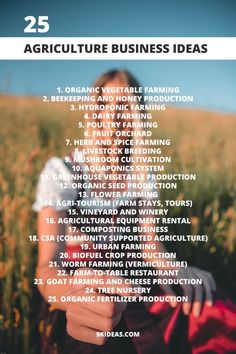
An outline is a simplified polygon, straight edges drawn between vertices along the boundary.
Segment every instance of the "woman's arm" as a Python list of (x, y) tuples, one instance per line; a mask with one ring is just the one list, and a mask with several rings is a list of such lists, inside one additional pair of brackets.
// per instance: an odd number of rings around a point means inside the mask
[[(69, 281), (70, 275), (58, 275), (58, 270), (62, 268), (49, 267), (49, 261), (57, 261), (60, 266), (60, 262), (59, 253), (65, 251), (65, 243), (61, 242), (49, 241), (42, 241), (42, 235), (51, 235), (55, 236), (60, 235), (64, 235), (66, 231), (65, 224), (58, 224), (58, 219), (61, 217), (66, 217), (67, 215), (66, 211), (58, 211), (52, 208), (45, 207), (38, 214), (37, 223), (38, 237), (39, 241), (38, 254), (38, 259), (36, 273), (36, 278), (41, 279), (43, 284), (38, 283), (39, 290), (44, 298), (48, 302), (49, 296), (56, 296), (58, 303), (53, 303), (55, 307), (62, 310), (66, 310), (66, 304), (60, 301), (60, 297), (68, 292), (70, 288)], [(57, 285), (47, 284), (47, 280), (51, 278), (56, 279), (67, 279), (65, 284), (62, 285), (60, 284)], [(55, 223), (51, 224), (46, 221), (47, 218), (53, 218)]]
[[(69, 279), (75, 277), (65, 276), (58, 276), (58, 271), (60, 268), (49, 267), (49, 261), (57, 261), (60, 266), (59, 254), (65, 250), (65, 244), (60, 242), (42, 241), (41, 238), (42, 235), (52, 235), (56, 236), (60, 234), (65, 234), (65, 225), (57, 223), (59, 217), (64, 217), (67, 215), (66, 211), (57, 211), (51, 208), (43, 208), (38, 214), (38, 228), (39, 248), (37, 269), (36, 274), (37, 278), (42, 279), (43, 284), (39, 284), (38, 287), (44, 299), (48, 302), (50, 296), (57, 296), (57, 302), (52, 305), (61, 310), (66, 311), (67, 325), (67, 331), (70, 336), (78, 340), (95, 344), (100, 345), (104, 344), (108, 337), (98, 336), (96, 332), (109, 332), (117, 325), (121, 318), (122, 314), (126, 307), (126, 303), (99, 301), (99, 297), (104, 297), (105, 295), (97, 292), (96, 285), (89, 286), (94, 289), (92, 295), (95, 301), (67, 302), (60, 301), (60, 296), (78, 296), (82, 298), (87, 296), (86, 289), (86, 285), (69, 285)], [(122, 294), (122, 289), (124, 296), (134, 295), (131, 290), (133, 285), (124, 283), (124, 279), (105, 274), (99, 276), (103, 282), (102, 287), (112, 290), (117, 294), (117, 288), (120, 288), (119, 294)], [(47, 284), (48, 278), (61, 279), (68, 279), (65, 285), (55, 285)], [(53, 218), (55, 223), (47, 223), (46, 218)], [(98, 276), (93, 274), (91, 268), (91, 280), (93, 277), (97, 285), (96, 279)], [(119, 285), (112, 285), (116, 278)]]
[[(184, 278), (189, 279), (198, 278), (202, 279), (202, 285), (194, 285), (188, 284), (180, 285), (182, 288), (184, 296), (188, 296), (189, 301), (183, 303), (182, 307), (185, 315), (188, 315), (192, 312), (197, 318), (200, 314), (204, 303), (208, 306), (212, 306), (213, 302), (213, 296), (212, 292), (216, 290), (216, 285), (211, 273), (197, 268), (188, 266), (187, 268), (171, 267), (167, 267), (166, 262), (171, 260), (168, 259), (163, 258), (161, 259), (163, 267), (158, 269), (167, 269), (176, 270), (177, 272), (176, 279)], [(146, 233), (151, 236), (151, 241), (146, 242), (148, 243), (155, 244), (155, 249), (147, 253), (151, 253), (152, 251), (165, 253), (167, 251), (164, 245), (160, 242), (155, 241), (156, 233), (151, 231)], [(176, 295), (170, 284), (160, 286), (164, 292), (170, 295)], [(150, 222), (146, 222), (141, 224), (141, 226), (148, 229), (154, 224)], [(154, 262), (157, 260), (153, 257), (146, 257), (145, 260), (150, 262)], [(169, 304), (173, 307), (177, 306), (177, 302), (173, 302)], [(148, 221), (148, 215), (146, 215), (147, 219)]]

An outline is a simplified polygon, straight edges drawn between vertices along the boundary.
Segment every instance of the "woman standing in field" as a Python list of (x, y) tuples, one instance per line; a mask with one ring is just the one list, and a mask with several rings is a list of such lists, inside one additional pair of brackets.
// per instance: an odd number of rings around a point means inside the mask
[[(147, 112), (133, 110), (130, 97), (141, 107), (143, 103), (143, 97), (139, 90), (139, 84), (131, 74), (125, 71), (114, 70), (102, 75), (94, 84), (96, 109), (86, 117), (87, 131), (86, 135), (92, 144), (76, 150), (64, 160), (54, 157), (47, 162), (42, 172), (38, 185), (34, 210), (38, 212), (38, 227), (39, 249), (37, 270), (38, 286), (43, 297), (51, 306), (43, 316), (40, 326), (42, 334), (42, 353), (118, 353), (184, 353), (231, 353), (236, 350), (236, 307), (227, 299), (227, 303), (217, 296), (215, 283), (210, 273), (193, 267), (182, 268), (175, 266), (172, 277), (177, 280), (186, 279), (186, 284), (179, 283), (179, 294), (168, 284), (155, 287), (151, 290), (154, 300), (156, 295), (165, 300), (148, 303), (137, 300), (139, 295), (144, 293), (141, 280), (135, 281), (130, 269), (116, 268), (120, 272), (115, 272), (112, 256), (119, 229), (122, 225), (120, 215), (127, 217), (127, 210), (132, 209), (137, 221), (141, 209), (146, 211), (147, 218), (138, 223), (140, 236), (136, 244), (149, 245), (156, 253), (163, 256), (160, 268), (156, 266), (156, 261), (151, 252), (144, 253), (143, 258), (152, 265), (152, 272), (167, 269), (168, 253), (160, 242), (155, 241), (156, 229), (148, 216), (154, 205), (150, 200), (157, 200), (157, 191), (153, 188), (151, 175), (143, 168), (144, 172), (140, 174), (140, 162), (132, 152), (137, 150), (142, 157), (145, 145), (137, 145), (145, 131), (141, 124), (131, 124), (135, 116), (135, 123), (148, 121)], [(126, 227), (131, 236), (134, 236), (135, 226), (127, 222)], [(73, 260), (75, 267), (64, 267), (62, 260)], [(74, 297), (85, 299), (87, 295), (92, 295), (93, 301), (73, 301)], [(203, 283), (192, 286), (190, 279), (201, 278)], [(72, 188), (73, 181), (69, 175), (77, 179), (79, 189)], [(136, 191), (137, 175), (144, 187)], [(68, 242), (57, 242), (58, 236), (61, 241), (66, 234)], [(126, 110), (120, 109), (121, 97)], [(84, 268), (75, 266), (84, 260)], [(127, 302), (119, 301), (119, 296), (126, 298)], [(87, 224), (82, 223), (83, 217), (87, 216)], [(123, 243), (122, 234), (118, 242), (119, 246)], [(99, 109), (104, 103), (106, 101), (106, 109)], [(98, 152), (98, 144), (104, 148)], [(96, 253), (102, 263), (97, 262)], [(69, 216), (71, 223), (66, 225)], [(128, 255), (124, 251), (124, 260)], [(51, 241), (46, 241), (49, 234)], [(79, 257), (86, 254), (85, 259)], [(61, 176), (62, 180), (54, 177)]]

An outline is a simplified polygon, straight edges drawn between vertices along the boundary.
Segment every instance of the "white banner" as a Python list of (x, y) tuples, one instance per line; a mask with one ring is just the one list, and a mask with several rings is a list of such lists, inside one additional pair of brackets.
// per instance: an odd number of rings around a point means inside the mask
[(0, 60), (236, 60), (236, 37), (0, 37)]

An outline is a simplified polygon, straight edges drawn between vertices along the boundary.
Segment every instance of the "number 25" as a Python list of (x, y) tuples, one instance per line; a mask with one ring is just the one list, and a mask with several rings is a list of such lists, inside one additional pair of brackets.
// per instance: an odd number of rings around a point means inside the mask
[(38, 32), (40, 33), (44, 33), (48, 32), (49, 29), (48, 16), (38, 16), (38, 18), (37, 18), (33, 16), (27, 16), (23, 19), (27, 22), (29, 21), (29, 24), (25, 27), (24, 32), (27, 33), (34, 33)]

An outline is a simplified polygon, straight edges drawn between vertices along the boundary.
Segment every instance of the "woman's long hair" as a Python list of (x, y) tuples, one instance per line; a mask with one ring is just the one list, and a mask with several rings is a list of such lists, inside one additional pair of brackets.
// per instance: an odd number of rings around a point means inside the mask
[[(119, 96), (139, 96), (137, 100), (130, 103), (135, 105), (137, 109), (133, 109), (129, 112), (136, 117), (139, 117), (131, 119), (132, 122), (138, 122), (134, 123), (131, 130), (141, 134), (146, 129), (142, 127), (138, 127), (138, 123), (147, 121), (147, 112), (143, 109), (144, 105), (144, 98), (142, 93), (138, 92), (140, 87), (139, 83), (132, 74), (125, 70), (112, 70), (103, 74), (94, 82), (93, 87), (96, 88), (96, 93), (92, 93), (93, 97), (93, 102), (90, 103), (98, 106), (102, 103), (97, 99), (103, 95), (102, 88), (110, 82), (116, 80), (122, 84), (122, 86), (130, 88), (135, 88), (137, 92), (132, 93), (120, 93)], [(130, 153), (124, 155), (127, 157), (133, 155), (130, 152), (133, 149), (139, 148), (141, 153), (136, 153), (135, 156), (146, 156), (142, 152), (145, 145), (144, 143), (140, 142), (142, 140), (148, 139), (147, 137), (139, 136), (134, 136), (130, 138), (124, 138), (127, 140), (132, 139), (132, 144), (128, 144), (121, 147)], [(147, 182), (147, 171), (144, 169), (141, 173), (139, 169), (141, 164), (144, 166), (148, 164), (146, 162), (134, 161), (129, 164), (133, 170), (133, 174), (139, 174), (139, 181)], [(93, 144), (88, 147), (104, 147), (104, 145), (99, 146), (96, 144), (97, 140), (106, 139), (101, 137), (93, 136), (93, 132), (94, 128), (90, 127), (86, 129)], [(87, 120), (88, 122), (90, 118), (93, 122), (92, 114), (94, 113), (98, 114), (99, 113), (98, 109), (93, 111), (89, 111)], [(93, 165), (98, 167), (102, 165), (102, 163), (98, 161), (99, 162), (93, 162)], [(94, 153), (88, 153), (89, 156), (94, 156)], [(120, 160), (117, 164), (121, 164)], [(124, 110), (124, 116), (126, 113)], [(108, 156), (105, 153), (104, 156)], [(104, 172), (100, 173), (104, 175)], [(101, 102), (103, 103), (106, 104), (106, 102)], [(134, 180), (136, 179), (134, 175)], [(138, 144), (137, 139), (139, 142)]]

